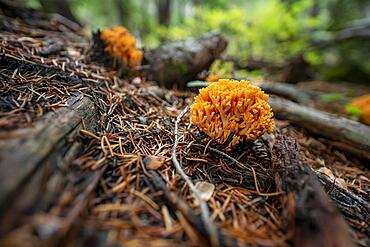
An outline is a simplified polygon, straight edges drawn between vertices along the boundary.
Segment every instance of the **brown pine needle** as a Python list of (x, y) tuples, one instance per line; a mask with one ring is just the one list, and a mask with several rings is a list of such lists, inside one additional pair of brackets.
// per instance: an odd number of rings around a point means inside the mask
[(174, 132), (175, 138), (175, 142), (172, 151), (172, 160), (175, 167), (177, 171), (185, 181), (189, 187), (190, 190), (193, 194), (195, 198), (200, 206), (200, 211), (202, 220), (210, 236), (212, 246), (219, 246), (219, 242), (216, 229), (211, 220), (210, 212), (207, 204), (201, 197), (190, 178), (187, 176), (180, 166), (180, 164), (177, 158), (176, 152), (179, 140), (179, 134), (178, 125), (183, 117), (189, 109), (188, 105), (178, 116), (175, 123), (175, 128)]

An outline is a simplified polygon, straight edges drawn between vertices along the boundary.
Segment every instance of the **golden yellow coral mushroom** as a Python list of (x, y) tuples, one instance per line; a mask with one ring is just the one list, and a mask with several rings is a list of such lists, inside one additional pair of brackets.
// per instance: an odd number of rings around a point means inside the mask
[(360, 120), (368, 125), (370, 125), (370, 94), (367, 94), (362, 96), (354, 98), (351, 103), (353, 106), (357, 107), (361, 110), (360, 119)]
[(223, 79), (213, 83), (207, 87), (200, 90), (199, 95), (195, 97), (195, 101), (191, 108), (191, 120), (193, 124), (199, 127), (208, 135), (219, 143), (224, 143), (232, 133), (234, 134), (229, 147), (234, 146), (241, 141), (254, 140), (266, 132), (272, 132), (274, 124), (273, 114), (271, 108), (267, 103), (268, 97), (259, 87), (253, 86), (250, 82), (242, 80), (241, 82), (234, 80)]
[(100, 33), (100, 37), (104, 42), (106, 46), (105, 50), (112, 56), (118, 59), (122, 60), (130, 67), (135, 67), (140, 65), (143, 57), (142, 51), (136, 49), (136, 39), (126, 28), (122, 27), (112, 27), (104, 30)]

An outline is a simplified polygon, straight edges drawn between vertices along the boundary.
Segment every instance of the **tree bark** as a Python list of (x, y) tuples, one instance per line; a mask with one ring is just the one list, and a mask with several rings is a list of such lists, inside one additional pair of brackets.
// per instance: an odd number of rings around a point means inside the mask
[(285, 135), (278, 133), (274, 145), (273, 150), (274, 164), (276, 168), (284, 168), (283, 172), (276, 175), (281, 179), (279, 182), (283, 191), (288, 193), (288, 198), (293, 201), (293, 217), (292, 221), (288, 223), (288, 229), (293, 230), (293, 246), (297, 246), (310, 247), (314, 246), (331, 247), (345, 247), (354, 246), (350, 236), (350, 231), (348, 226), (341, 215), (325, 193), (317, 178), (309, 166), (303, 162), (299, 154), (299, 147), (295, 140), (286, 137)]
[(220, 33), (211, 32), (195, 38), (191, 38), (184, 40), (165, 44), (157, 48), (144, 53), (144, 67), (148, 67), (143, 72), (149, 80), (155, 80), (162, 86), (169, 88), (174, 88), (185, 89), (185, 83), (196, 78), (198, 73), (208, 68), (212, 63), (216, 59), (220, 56), (222, 52), (226, 49), (227, 43), (226, 39)]
[(78, 24), (81, 26), (80, 22), (77, 19), (73, 13), (70, 7), (68, 0), (39, 0), (40, 4), (45, 12), (50, 13), (57, 13)]
[[(338, 182), (324, 174), (320, 172), (316, 172), (316, 174), (319, 179), (321, 183), (325, 188), (326, 191), (332, 200), (335, 201), (337, 206), (344, 216), (350, 221), (362, 222), (365, 226), (364, 229), (367, 229), (366, 233), (370, 236), (370, 227), (365, 227), (370, 225), (369, 218), (370, 220), (370, 204), (365, 200), (348, 189), (344, 187)], [(349, 208), (348, 205), (352, 205)]]
[(284, 66), (282, 70), (282, 76), (281, 80), (288, 83), (297, 83), (302, 81), (306, 81), (312, 79), (314, 76), (314, 74), (310, 64), (307, 62), (303, 55), (303, 53), (301, 53), (290, 61), (287, 62)]
[[(43, 168), (43, 164), (58, 148), (62, 149), (61, 144), (69, 134), (76, 135), (83, 126), (89, 126), (93, 124), (95, 108), (93, 103), (90, 99), (86, 98), (79, 99), (75, 98), (71, 98), (69, 102), (69, 106), (61, 109), (55, 112), (49, 113), (32, 127), (24, 129), (20, 129), (9, 133), (9, 138), (5, 138), (0, 141), (0, 212), (10, 203), (15, 200), (20, 193), (17, 193), (33, 176), (36, 172)], [(38, 190), (33, 189), (31, 193), (38, 193)], [(30, 194), (28, 197), (32, 197)]]
[(172, 0), (157, 0), (157, 8), (158, 22), (160, 25), (169, 26), (171, 17), (171, 10)]
[(131, 29), (130, 22), (130, 10), (129, 12), (130, 1), (128, 0), (115, 0), (115, 6), (116, 6), (120, 24), (123, 26), (124, 26), (129, 29)]
[(307, 93), (303, 91), (296, 88), (297, 87), (287, 83), (281, 83), (275, 82), (273, 83), (266, 83), (261, 86), (261, 89), (265, 92), (269, 94), (273, 94), (279, 96), (289, 99), (300, 104), (306, 105), (306, 106), (310, 105), (310, 104), (312, 100), (315, 96), (313, 94)]
[(194, 0), (192, 1), (194, 5), (199, 6), (203, 5), (204, 4), (204, 0)]

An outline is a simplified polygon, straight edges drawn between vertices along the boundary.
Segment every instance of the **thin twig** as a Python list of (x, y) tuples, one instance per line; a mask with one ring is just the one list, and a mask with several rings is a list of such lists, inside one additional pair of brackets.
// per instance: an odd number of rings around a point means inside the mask
[(248, 166), (244, 164), (236, 159), (230, 156), (224, 152), (212, 147), (209, 147), (207, 148), (213, 152), (215, 152), (227, 158), (236, 163), (237, 166), (243, 169), (249, 170), (249, 171), (253, 172), (252, 167), (250, 166)]
[(179, 162), (177, 158), (176, 152), (179, 140), (179, 134), (178, 125), (183, 117), (186, 113), (190, 107), (187, 106), (178, 116), (175, 123), (175, 131), (174, 129), (175, 140), (174, 145), (172, 151), (172, 160), (175, 167), (177, 171), (185, 181), (189, 187), (195, 198), (198, 202), (200, 206), (200, 212), (202, 220), (204, 223), (205, 227), (209, 233), (212, 246), (219, 246), (219, 243), (216, 229), (211, 220), (210, 213), (207, 203), (203, 200), (191, 180), (185, 173), (180, 166)]

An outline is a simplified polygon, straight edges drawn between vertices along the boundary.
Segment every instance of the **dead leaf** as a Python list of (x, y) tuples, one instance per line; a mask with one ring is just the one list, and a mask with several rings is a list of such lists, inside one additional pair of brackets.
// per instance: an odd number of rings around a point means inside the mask
[(329, 177), (330, 179), (334, 180), (335, 178), (335, 177), (331, 170), (325, 167), (320, 167), (322, 168), (318, 169), (318, 172), (322, 173)]
[(161, 167), (164, 163), (165, 159), (164, 157), (152, 156), (146, 156), (143, 161), (145, 165), (146, 168), (150, 170), (155, 170)]
[(344, 179), (342, 178), (338, 178), (335, 180), (345, 188), (347, 188), (347, 185)]
[(335, 177), (335, 176), (330, 169), (329, 169), (325, 167), (322, 167), (317, 171), (324, 174), (332, 180), (335, 181), (341, 185), (346, 188), (346, 183), (344, 179)]

